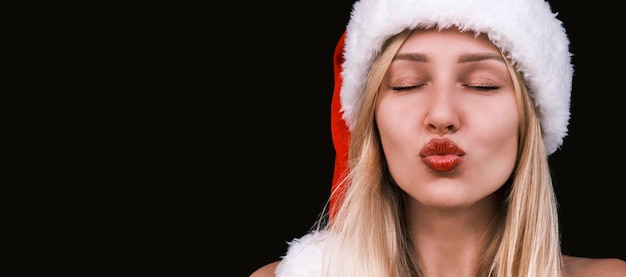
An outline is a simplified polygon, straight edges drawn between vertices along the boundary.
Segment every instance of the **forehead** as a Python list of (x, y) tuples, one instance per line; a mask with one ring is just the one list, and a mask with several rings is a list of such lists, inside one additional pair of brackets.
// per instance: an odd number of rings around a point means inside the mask
[(398, 52), (411, 51), (420, 51), (425, 50), (448, 53), (458, 51), (473, 51), (492, 52), (499, 53), (500, 51), (489, 39), (486, 34), (481, 34), (471, 31), (461, 31), (454, 27), (443, 29), (428, 28), (430, 29), (418, 29), (414, 30), (400, 48)]

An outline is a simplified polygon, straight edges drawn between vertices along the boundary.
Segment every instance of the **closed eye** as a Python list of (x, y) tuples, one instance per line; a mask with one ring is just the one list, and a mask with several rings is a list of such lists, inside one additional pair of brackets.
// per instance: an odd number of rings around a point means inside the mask
[(407, 91), (419, 88), (425, 85), (423, 84), (419, 84), (421, 85), (414, 85), (396, 86), (392, 86), (391, 89), (397, 91)]
[(495, 90), (500, 89), (501, 86), (495, 85), (466, 85), (465, 87), (472, 89), (483, 91)]

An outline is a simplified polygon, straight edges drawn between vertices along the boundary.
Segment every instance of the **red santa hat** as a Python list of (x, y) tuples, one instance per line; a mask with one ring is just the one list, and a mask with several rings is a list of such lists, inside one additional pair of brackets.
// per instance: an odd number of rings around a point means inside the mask
[(570, 102), (573, 72), (569, 42), (565, 29), (547, 2), (542, 0), (361, 0), (354, 4), (349, 22), (335, 49), (334, 62), (335, 84), (331, 107), (331, 132), (336, 153), (334, 174), (332, 183), (333, 195), (330, 202), (331, 215), (343, 195), (344, 188), (339, 188), (340, 181), (348, 172), (347, 160), (348, 156), (350, 132), (354, 126), (356, 108), (361, 99), (367, 75), (384, 42), (392, 36), (406, 29), (434, 27), (443, 28), (454, 26), (464, 30), (483, 33), (510, 58), (514, 65), (521, 73), (528, 87), (529, 92), (539, 112), (544, 142), (548, 155), (553, 153), (560, 147), (567, 132), (570, 115)]

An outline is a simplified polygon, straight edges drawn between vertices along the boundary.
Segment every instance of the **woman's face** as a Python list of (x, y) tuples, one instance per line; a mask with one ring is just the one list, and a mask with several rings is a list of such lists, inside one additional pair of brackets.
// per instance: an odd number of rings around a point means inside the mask
[(382, 82), (376, 104), (375, 117), (387, 163), (391, 174), (398, 185), (421, 205), (446, 208), (466, 207), (487, 197), (503, 185), (512, 172), (516, 160), (519, 121), (514, 88), (510, 73), (498, 49), (484, 36), (475, 37), (473, 32), (462, 33), (455, 29), (415, 31), (405, 42), (392, 62)]

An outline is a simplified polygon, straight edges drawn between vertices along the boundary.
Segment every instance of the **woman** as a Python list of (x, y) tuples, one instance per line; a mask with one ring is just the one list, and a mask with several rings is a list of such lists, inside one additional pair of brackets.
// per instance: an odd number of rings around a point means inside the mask
[(626, 276), (626, 262), (618, 259), (592, 259), (566, 256), (561, 253), (556, 203), (547, 157), (559, 148), (567, 131), (573, 67), (570, 62), (569, 41), (562, 25), (544, 0), (512, 0), (504, 1), (472, 0), (457, 1), (437, 0), (362, 0), (355, 3), (349, 24), (335, 52), (336, 86), (333, 102), (333, 138), (337, 152), (335, 176), (327, 218), (322, 218), (312, 232), (290, 243), (287, 254), (279, 261), (260, 268), (253, 276)]

